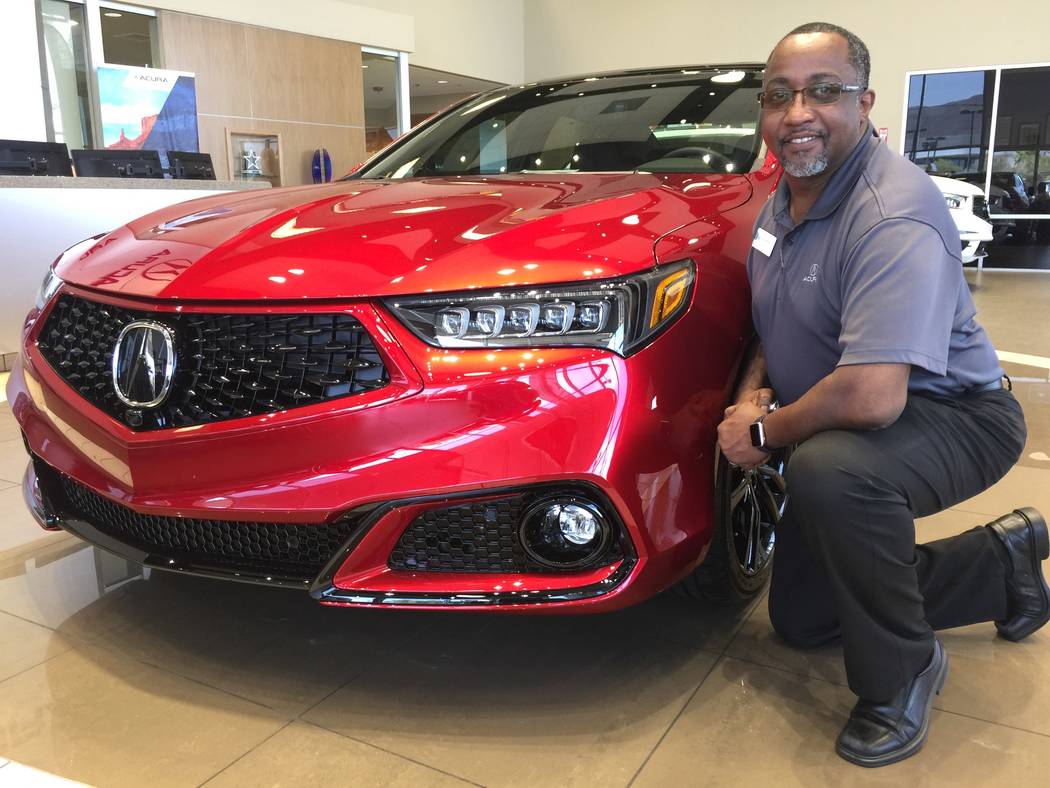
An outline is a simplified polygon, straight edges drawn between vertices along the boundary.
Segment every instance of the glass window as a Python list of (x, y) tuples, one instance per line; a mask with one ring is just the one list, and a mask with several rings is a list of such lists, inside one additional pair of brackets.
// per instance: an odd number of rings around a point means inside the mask
[(916, 75), (910, 77), (904, 155), (928, 172), (944, 175), (978, 173), (984, 169), (984, 154), (988, 147), (988, 133), (994, 88), (994, 71), (967, 71), (950, 73)]
[(363, 52), (362, 59), (366, 137), (366, 152), (368, 156), (384, 148), (398, 136), (397, 95), (397, 60), (395, 56)]
[(86, 59), (84, 9), (82, 5), (56, 0), (41, 0), (41, 17), (51, 114), (54, 126), (55, 142), (65, 142), (70, 149), (91, 147), (91, 130)]
[(1004, 69), (1001, 76), (993, 160), (992, 187), (1002, 190), (1002, 214), (1045, 213), (1045, 199), (1038, 199), (1040, 183), (1046, 180), (1050, 165), (1046, 143), (1050, 109), (1050, 67)]
[(410, 99), (410, 125), (414, 127), (431, 116), (472, 95), (505, 86), (501, 83), (467, 77), (409, 64), (409, 80), (411, 84)]
[(111, 64), (144, 67), (159, 67), (157, 26), (155, 16), (133, 13), (126, 10), (102, 5), (100, 9), (104, 61)]
[(759, 151), (757, 94), (761, 88), (757, 73), (740, 72), (736, 83), (712, 71), (660, 76), (630, 76), (570, 82), (524, 89), (512, 88), (477, 97), (417, 132), (414, 138), (354, 177), (387, 178), (497, 173), (578, 171), (747, 172)]

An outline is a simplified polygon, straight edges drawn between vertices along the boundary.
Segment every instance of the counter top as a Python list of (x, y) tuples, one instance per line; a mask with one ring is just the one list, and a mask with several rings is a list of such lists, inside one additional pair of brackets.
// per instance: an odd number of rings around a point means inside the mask
[(268, 188), (272, 185), (267, 181), (219, 180), (122, 178), (47, 176), (0, 175), (0, 188), (46, 188), (79, 189), (90, 188), (168, 190), (223, 191)]

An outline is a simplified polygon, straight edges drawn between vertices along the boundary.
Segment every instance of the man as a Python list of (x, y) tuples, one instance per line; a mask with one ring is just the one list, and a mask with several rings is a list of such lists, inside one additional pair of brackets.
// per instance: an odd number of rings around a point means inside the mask
[(1001, 382), (1003, 373), (986, 333), (974, 320), (975, 309), (961, 270), (959, 237), (939, 191), (926, 174), (879, 142), (867, 118), (876, 98), (868, 87), (869, 57), (864, 42), (838, 26), (813, 22), (791, 31), (772, 51), (764, 74), (761, 121), (762, 137), (783, 165), (783, 179), (758, 218), (748, 263), (754, 321), (761, 345), (746, 369), (739, 396), (719, 428), (720, 446), (729, 461), (748, 468), (763, 463), (771, 449), (796, 445), (787, 469), (788, 507), (779, 525), (769, 604), (772, 626), (790, 644), (805, 648), (841, 638), (850, 688), (860, 697), (835, 745), (840, 756), (862, 766), (879, 766), (909, 757), (925, 743), (932, 700), (947, 678), (947, 655), (932, 630), (991, 620), (1007, 640), (1023, 639), (1050, 620), (1050, 594), (1039, 564), (1050, 552), (1045, 520), (1029, 507), (952, 538), (916, 546), (913, 518), (936, 513), (976, 494), (1000, 479), (1018, 458), (1027, 437), (1021, 408)]

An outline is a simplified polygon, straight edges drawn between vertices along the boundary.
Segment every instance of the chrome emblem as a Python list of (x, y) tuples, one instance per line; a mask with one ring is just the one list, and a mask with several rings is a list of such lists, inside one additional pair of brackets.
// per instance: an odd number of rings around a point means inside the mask
[(175, 369), (174, 334), (167, 326), (151, 321), (134, 321), (122, 329), (115, 346), (112, 361), (112, 376), (114, 389), (119, 399), (125, 404), (135, 408), (152, 408), (162, 403), (169, 393)]

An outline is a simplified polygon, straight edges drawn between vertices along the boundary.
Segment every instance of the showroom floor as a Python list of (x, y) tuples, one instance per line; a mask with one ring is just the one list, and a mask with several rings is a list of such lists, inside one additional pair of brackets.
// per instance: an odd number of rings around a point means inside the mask
[[(1050, 764), (1050, 627), (1018, 645), (998, 640), (990, 623), (947, 632), (943, 637), (952, 659), (948, 685), (937, 701), (929, 743), (920, 756), (882, 770), (866, 771), (837, 759), (831, 745), (852, 703), (836, 647), (801, 654), (785, 648), (771, 632), (763, 601), (738, 612), (696, 606), (669, 594), (615, 615), (573, 618), (322, 610), (302, 594), (155, 573), (143, 580), (139, 568), (88, 547), (70, 535), (42, 532), (24, 509), (18, 485), (26, 457), (8, 403), (0, 403), (0, 786), (77, 781), (94, 785), (532, 785), (806, 785), (1045, 785)], [(920, 539), (944, 537), (1026, 503), (1050, 512), (1050, 360), (1050, 276), (969, 271), (983, 321), (1004, 357), (1030, 424), (1029, 444), (1019, 465), (992, 490), (919, 524)]]

